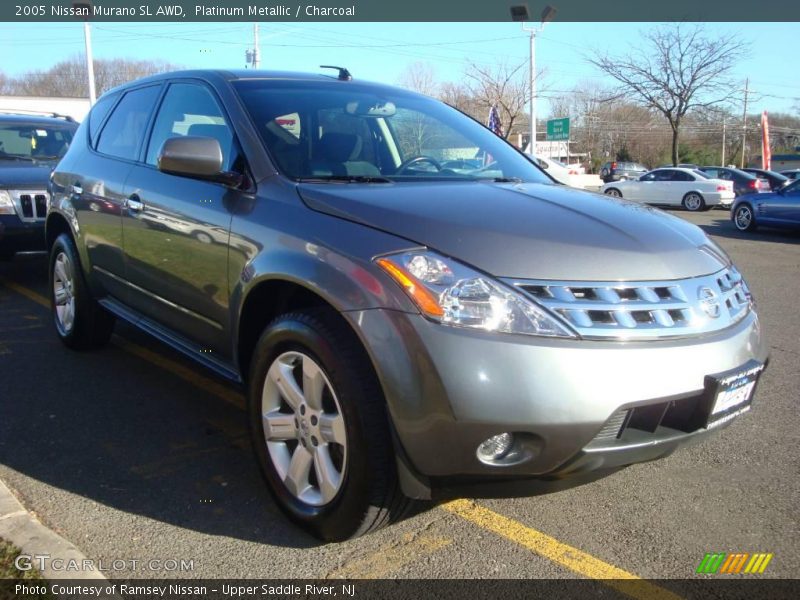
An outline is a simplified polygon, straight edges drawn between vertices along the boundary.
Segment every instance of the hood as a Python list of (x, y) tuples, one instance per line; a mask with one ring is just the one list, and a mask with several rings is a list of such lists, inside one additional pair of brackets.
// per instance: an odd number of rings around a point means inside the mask
[(36, 187), (46, 190), (50, 174), (56, 162), (42, 162), (10, 161), (0, 160), (0, 189), (11, 189)]
[(483, 182), (438, 183), (345, 184), (302, 183), (297, 186), (301, 197), (311, 209), (388, 232), (462, 261), (496, 277), (565, 280), (668, 280), (711, 274), (725, 266), (711, 254), (698, 248), (710, 242), (699, 228), (660, 210), (623, 200), (549, 184), (502, 184)]

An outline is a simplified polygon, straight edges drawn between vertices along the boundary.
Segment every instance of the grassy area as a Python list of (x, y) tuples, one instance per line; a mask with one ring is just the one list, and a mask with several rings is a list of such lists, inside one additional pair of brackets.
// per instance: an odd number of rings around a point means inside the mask
[(14, 562), (20, 553), (19, 549), (2, 539), (0, 539), (0, 579), (15, 579), (38, 580), (43, 580), (42, 576), (37, 570), (33, 569), (26, 571), (21, 571), (16, 568)]

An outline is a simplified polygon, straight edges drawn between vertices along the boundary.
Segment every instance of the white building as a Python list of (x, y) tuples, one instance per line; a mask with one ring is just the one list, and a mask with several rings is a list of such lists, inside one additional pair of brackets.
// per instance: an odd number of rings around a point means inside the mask
[(68, 116), (79, 122), (84, 119), (90, 108), (89, 98), (73, 98), (30, 96), (18, 96), (0, 95), (0, 112), (14, 112), (57, 113), (61, 115)]

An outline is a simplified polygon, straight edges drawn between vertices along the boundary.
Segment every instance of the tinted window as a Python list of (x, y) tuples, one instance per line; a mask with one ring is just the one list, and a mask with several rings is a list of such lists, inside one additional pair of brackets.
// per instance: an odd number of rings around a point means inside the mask
[(716, 169), (709, 168), (707, 169), (702, 169), (703, 172), (707, 174), (710, 178), (720, 178), (720, 172)]
[(678, 182), (686, 182), (695, 180), (693, 176), (685, 172), (681, 171), (672, 171), (672, 176), (671, 180)]
[(92, 109), (89, 115), (89, 131), (90, 145), (94, 148), (96, 143), (98, 134), (101, 127), (106, 116), (118, 98), (117, 94), (105, 95), (98, 100)]
[(146, 157), (146, 163), (156, 166), (158, 155), (165, 141), (171, 137), (191, 136), (211, 137), (217, 139), (222, 150), (223, 160), (223, 170), (230, 170), (232, 158), (233, 135), (223, 116), (222, 110), (209, 90), (204, 86), (196, 84), (177, 83), (170, 86), (160, 107), (153, 129)]
[(53, 160), (63, 156), (72, 140), (75, 129), (75, 125), (57, 124), (51, 125), (47, 123), (38, 122), (34, 123), (0, 123), (0, 156), (15, 157), (37, 158), (43, 160)]
[[(548, 183), (553, 182), (527, 158), (483, 126), (443, 103), (402, 90), (351, 82), (345, 86), (336, 82), (263, 80), (240, 80), (234, 84), (254, 122), (261, 139), (282, 173), (294, 179), (345, 176), (379, 177), (413, 182), (435, 178), (440, 180), (517, 179), (524, 181)], [(294, 122), (290, 130), (286, 120)]]
[(659, 182), (670, 181), (673, 179), (673, 171), (664, 169), (658, 170), (653, 173), (655, 181), (661, 181)]
[(152, 86), (131, 91), (126, 94), (116, 107), (103, 128), (97, 146), (97, 151), (116, 157), (132, 160), (136, 158), (139, 145), (145, 134), (148, 121), (160, 91), (160, 86)]

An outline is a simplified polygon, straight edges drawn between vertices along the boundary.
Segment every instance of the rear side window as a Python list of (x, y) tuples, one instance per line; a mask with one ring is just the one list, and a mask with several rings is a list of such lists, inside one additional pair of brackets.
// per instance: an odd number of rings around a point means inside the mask
[(118, 97), (117, 94), (102, 96), (96, 103), (89, 114), (89, 131), (90, 145), (94, 148), (96, 144), (99, 132), (103, 122), (108, 113), (113, 106)]
[(695, 180), (693, 176), (685, 172), (681, 171), (672, 171), (672, 181), (682, 182), (693, 181)]
[(170, 86), (164, 98), (154, 125), (146, 157), (146, 163), (156, 166), (158, 155), (165, 141), (174, 137), (189, 136), (212, 137), (220, 143), (223, 157), (223, 170), (230, 170), (234, 158), (233, 145), (233, 134), (226, 122), (221, 109), (209, 90), (202, 85), (187, 83), (175, 83)]
[(136, 160), (140, 142), (144, 137), (149, 119), (160, 91), (160, 86), (143, 87), (126, 93), (114, 110), (103, 128), (97, 146), (97, 151), (106, 154), (116, 157), (131, 160)]

